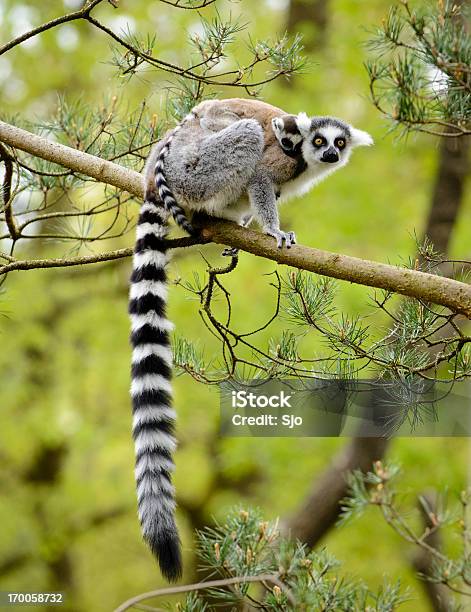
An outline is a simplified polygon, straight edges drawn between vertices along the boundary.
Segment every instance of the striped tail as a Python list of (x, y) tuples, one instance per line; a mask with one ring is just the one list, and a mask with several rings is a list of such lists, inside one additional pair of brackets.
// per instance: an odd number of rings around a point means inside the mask
[(174, 136), (181, 127), (181, 125), (177, 125), (173, 130), (168, 137), (158, 156), (155, 167), (155, 180), (159, 195), (166, 209), (173, 217), (177, 225), (187, 232), (191, 236), (197, 234), (188, 220), (183, 209), (177, 202), (168, 185), (165, 175), (165, 159), (169, 152), (171, 143)]
[(164, 242), (167, 232), (167, 212), (154, 201), (147, 199), (142, 206), (137, 227), (137, 238), (134, 255), (130, 289), (131, 342), (133, 347), (131, 392), (133, 407), (133, 435), (135, 443), (136, 463), (135, 472), (138, 501), (138, 512), (144, 538), (157, 558), (163, 575), (170, 581), (175, 581), (181, 576), (182, 568), (179, 537), (175, 522), (175, 495), (170, 476), (175, 466), (172, 457), (176, 444), (173, 434), (175, 418), (172, 402), (171, 378), (172, 362), (169, 334), (172, 327), (165, 314), (167, 297), (166, 274), (167, 253)]

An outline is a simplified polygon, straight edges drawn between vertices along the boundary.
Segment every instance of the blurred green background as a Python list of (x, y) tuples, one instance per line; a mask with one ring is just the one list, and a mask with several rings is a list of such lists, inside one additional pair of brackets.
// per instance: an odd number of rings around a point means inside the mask
[[(66, 590), (72, 610), (109, 610), (133, 594), (157, 588), (162, 582), (150, 553), (142, 542), (136, 515), (130, 423), (127, 282), (130, 260), (93, 267), (12, 273), (0, 293), (0, 590)], [(389, 126), (369, 102), (365, 69), (367, 29), (377, 25), (386, 14), (392, 0), (330, 0), (325, 38), (313, 51), (310, 71), (295, 77), (289, 85), (279, 81), (264, 89), (262, 98), (291, 112), (337, 115), (374, 135), (376, 146), (356, 152), (348, 166), (303, 198), (290, 203), (281, 211), (283, 227), (296, 230), (299, 243), (383, 262), (400, 262), (415, 254), (414, 232), (422, 235), (437, 163), (437, 140), (423, 135), (400, 140), (386, 133)], [(314, 480), (346, 440), (331, 439), (220, 439), (218, 435), (218, 391), (182, 376), (175, 380), (179, 446), (175, 477), (188, 581), (195, 579), (192, 530), (210, 522), (213, 516), (222, 518), (233, 503), (261, 506), (268, 518), (288, 515), (299, 506)], [(123, 104), (133, 110), (145, 96), (160, 118), (165, 116), (164, 74), (145, 73), (129, 83), (117, 79), (107, 62), (110, 56), (108, 40), (83, 23), (67, 25), (41, 36), (0, 58), (0, 101), (2, 112), (33, 120), (46, 118), (55, 109), (57, 92), (94, 103), (115, 92)], [(363, 577), (372, 588), (382, 583), (384, 577), (398, 578), (413, 589), (413, 600), (402, 609), (421, 611), (430, 609), (410, 566), (410, 549), (370, 512), (360, 520), (331, 532), (322, 543), (343, 562), (346, 573)], [(471, 449), (467, 439), (396, 439), (389, 455), (404, 466), (404, 491), (419, 492), (431, 487), (449, 489), (451, 498), (466, 486)], [(161, 56), (185, 62), (187, 31), (198, 27), (197, 15), (148, 0), (122, 0), (118, 11), (106, 4), (96, 13), (113, 28), (156, 33)], [(237, 271), (228, 279), (237, 325), (246, 330), (263, 322), (273, 310), (273, 292), (265, 275), (275, 269), (274, 263), (242, 253)], [(76, 6), (78, 2), (0, 0), (0, 42)], [(263, 38), (285, 31), (289, 8), (287, 0), (220, 2), (220, 10), (242, 15), (253, 38)], [(195, 340), (210, 358), (218, 348), (197, 317), (197, 305), (181, 288), (173, 287), (170, 294), (170, 315), (180, 335)], [(369, 290), (341, 283), (337, 303), (348, 314), (372, 313)], [(453, 234), (450, 256), (468, 255), (471, 200), (469, 189)], [(188, 279), (205, 265), (196, 248), (175, 254), (170, 275)], [(69, 247), (36, 241), (24, 247), (23, 256), (37, 257), (68, 252)], [(110, 249), (133, 245), (133, 231), (102, 246)], [(200, 248), (211, 261), (219, 261), (220, 246)], [(87, 190), (76, 197), (100, 198), (99, 190)], [(265, 340), (287, 324), (280, 319)], [(320, 341), (312, 337), (312, 352), (322, 350)], [(239, 91), (224, 90), (223, 96), (237, 96)], [(387, 323), (379, 313), (373, 324)]]

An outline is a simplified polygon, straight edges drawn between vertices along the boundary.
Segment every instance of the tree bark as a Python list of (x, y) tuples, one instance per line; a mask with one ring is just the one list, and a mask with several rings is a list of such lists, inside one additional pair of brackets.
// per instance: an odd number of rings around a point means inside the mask
[[(439, 583), (426, 580), (421, 580), (421, 584), (430, 602), (431, 608), (434, 612), (448, 612), (453, 609), (451, 603), (447, 587)], [(434, 559), (433, 554), (424, 549), (420, 549), (412, 559), (412, 563), (416, 571), (427, 578), (433, 575)], [(442, 544), (439, 530), (434, 530), (424, 539), (425, 543), (438, 551), (442, 548)], [(435, 492), (429, 492), (421, 496), (426, 500), (428, 508), (434, 513), (437, 505), (436, 502), (437, 496)], [(419, 508), (424, 527), (432, 530), (434, 527), (430, 517), (425, 510), (423, 505), (419, 503)]]
[(433, 191), (431, 204), (425, 230), (425, 234), (431, 241), (438, 252), (447, 254), (453, 229), (463, 198), (466, 177), (469, 171), (469, 152), (471, 139), (467, 136), (459, 138), (442, 138), (440, 143), (438, 167)]

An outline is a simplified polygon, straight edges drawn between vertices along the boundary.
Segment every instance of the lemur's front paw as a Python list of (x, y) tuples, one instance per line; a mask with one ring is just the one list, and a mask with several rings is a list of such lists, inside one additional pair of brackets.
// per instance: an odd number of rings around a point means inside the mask
[(275, 238), (277, 242), (277, 247), (281, 249), (283, 246), (283, 241), (286, 245), (286, 248), (290, 248), (294, 244), (296, 243), (296, 237), (294, 232), (284, 232), (280, 230), (273, 229), (269, 229), (265, 231), (266, 234)]
[(227, 257), (238, 257), (239, 252), (239, 248), (227, 247), (222, 251), (221, 255)]

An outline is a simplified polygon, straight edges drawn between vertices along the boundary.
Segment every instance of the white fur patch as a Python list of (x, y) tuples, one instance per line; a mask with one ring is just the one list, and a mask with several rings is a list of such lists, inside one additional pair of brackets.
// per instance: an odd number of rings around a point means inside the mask
[(160, 206), (156, 206), (154, 203), (150, 202), (144, 202), (141, 207), (140, 212), (150, 212), (156, 214), (161, 218), (164, 223), (167, 218), (168, 218), (168, 214), (166, 210)]
[(132, 283), (130, 287), (130, 299), (136, 299), (140, 298), (149, 293), (153, 295), (157, 296), (165, 301), (167, 297), (167, 288), (166, 284), (160, 281), (147, 280), (143, 280), (139, 282)]
[(168, 522), (171, 526), (173, 523), (173, 515), (175, 511), (176, 503), (172, 496), (164, 496), (160, 493), (158, 494), (148, 495), (139, 500), (138, 513), (141, 522), (143, 535), (145, 539), (152, 539), (155, 535), (156, 519), (159, 523), (160, 528)]
[(272, 128), (275, 134), (279, 141), (283, 136), (284, 132), (284, 123), (281, 117), (276, 117), (272, 119)]
[(130, 315), (131, 323), (131, 328), (133, 332), (145, 325), (149, 325), (153, 327), (162, 331), (171, 331), (174, 327), (172, 323), (164, 317), (161, 317), (153, 311), (146, 312), (148, 313), (138, 315), (134, 314)]
[(160, 358), (168, 364), (166, 365), (172, 366), (172, 352), (170, 348), (162, 345), (151, 343), (138, 346), (133, 349), (132, 356), (132, 363), (138, 363), (147, 357), (153, 355), (155, 355)]
[(364, 131), (355, 128), (351, 128), (352, 141), (351, 145), (354, 147), (361, 146), (370, 146), (374, 144), (374, 141), (370, 134)]
[(148, 265), (152, 265), (159, 269), (164, 268), (168, 260), (168, 254), (157, 251), (148, 249), (134, 254), (133, 259), (133, 267), (135, 270)]
[(161, 238), (165, 237), (168, 231), (166, 227), (159, 224), (141, 223), (137, 225), (136, 231), (136, 235), (137, 239), (140, 239), (147, 235), (154, 235)]
[(131, 394), (133, 397), (147, 391), (157, 391), (162, 390), (171, 393), (172, 389), (170, 382), (163, 376), (156, 374), (147, 374), (141, 377), (133, 379), (131, 385)]
[(319, 128), (318, 133), (323, 136), (324, 136), (327, 141), (327, 146), (333, 146), (336, 138), (340, 137), (344, 137), (344, 131), (334, 125)]
[(176, 414), (175, 410), (165, 405), (152, 405), (142, 406), (133, 414), (133, 429), (143, 423), (157, 423), (164, 420), (167, 421), (176, 421)]
[(174, 438), (168, 434), (164, 432), (156, 430), (152, 431), (143, 430), (136, 436), (135, 443), (135, 447), (136, 453), (148, 450), (152, 450), (160, 448), (164, 449), (170, 452), (174, 452), (176, 448), (176, 443)]
[(305, 112), (300, 112), (297, 116), (296, 122), (298, 127), (298, 128), (303, 136), (309, 136), (311, 129), (311, 120), (307, 115)]

